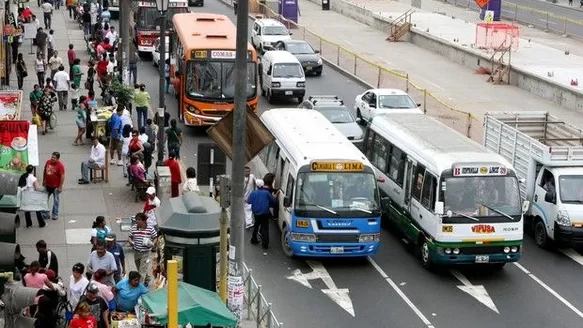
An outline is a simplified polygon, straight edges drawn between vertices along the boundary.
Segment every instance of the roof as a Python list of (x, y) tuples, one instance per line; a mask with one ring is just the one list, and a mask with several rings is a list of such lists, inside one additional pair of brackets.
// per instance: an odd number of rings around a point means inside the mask
[(294, 55), (287, 51), (283, 50), (270, 50), (272, 51), (268, 51), (262, 56), (265, 57), (269, 54), (272, 54), (269, 56), (272, 56), (272, 60), (276, 58), (275, 62), (283, 62), (298, 63), (298, 59)]
[[(178, 36), (187, 56), (190, 49), (231, 49), (235, 50), (236, 46), (236, 27), (227, 16), (218, 14), (208, 13), (180, 13), (173, 16), (172, 20), (175, 32)], [(248, 43), (248, 50), (254, 50), (252, 46)]]
[(368, 91), (372, 91), (378, 93), (376, 94), (385, 95), (391, 95), (389, 94), (398, 95), (407, 95), (409, 94), (404, 91), (397, 89), (381, 88), (383, 89), (376, 89), (366, 90)]
[(270, 131), (276, 139), (281, 148), (295, 165), (298, 168), (304, 165), (308, 165), (312, 160), (333, 160), (360, 161), (371, 167), (371, 165), (362, 152), (356, 147), (329, 121), (318, 111), (300, 108), (281, 108), (268, 110), (261, 115), (261, 120)]
[(257, 19), (256, 21), (259, 25), (264, 26), (283, 26), (285, 27), (281, 22), (274, 19), (267, 18), (263, 18), (261, 19)]
[(371, 126), (373, 130), (389, 140), (397, 147), (415, 157), (424, 159), (423, 164), (432, 168), (435, 174), (451, 168), (454, 163), (500, 163), (508, 167), (513, 167), (503, 157), (487, 149), (483, 146), (449, 127), (443, 123), (427, 115), (422, 115), (415, 113), (392, 113), (374, 117)]

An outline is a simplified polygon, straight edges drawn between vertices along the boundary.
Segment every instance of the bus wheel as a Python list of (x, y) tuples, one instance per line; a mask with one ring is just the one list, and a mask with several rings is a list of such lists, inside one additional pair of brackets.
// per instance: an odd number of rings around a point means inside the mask
[(420, 241), (418, 243), (418, 254), (417, 254), (423, 267), (428, 270), (431, 270), (433, 265), (430, 253), (428, 242), (426, 238), (425, 237), (421, 237)]
[(292, 258), (294, 255), (290, 245), (290, 233), (288, 230), (287, 226), (284, 226), (281, 232), (281, 244), (283, 253), (288, 257)]
[(546, 228), (544, 222), (540, 219), (538, 219), (534, 227), (534, 238), (537, 245), (541, 248), (548, 248), (550, 243), (546, 230)]

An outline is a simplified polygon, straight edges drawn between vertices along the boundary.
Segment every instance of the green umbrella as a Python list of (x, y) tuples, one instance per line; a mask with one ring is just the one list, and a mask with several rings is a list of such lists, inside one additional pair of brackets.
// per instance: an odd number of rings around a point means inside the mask
[[(178, 282), (178, 325), (185, 325), (189, 323), (194, 326), (203, 326), (209, 324), (223, 327), (236, 325), (237, 321), (235, 316), (229, 310), (221, 300), (217, 293), (182, 282)], [(154, 317), (163, 325), (167, 324), (168, 320), (167, 307), (167, 288), (163, 288), (153, 292), (142, 296), (142, 302), (152, 317)]]

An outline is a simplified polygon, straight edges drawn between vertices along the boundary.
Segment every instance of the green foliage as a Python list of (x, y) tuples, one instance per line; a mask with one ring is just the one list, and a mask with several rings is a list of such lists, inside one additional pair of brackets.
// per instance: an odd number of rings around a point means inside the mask
[(131, 102), (133, 98), (134, 92), (134, 88), (128, 85), (128, 86), (122, 84), (115, 78), (109, 86), (109, 89), (112, 91), (117, 103), (122, 104), (127, 107)]

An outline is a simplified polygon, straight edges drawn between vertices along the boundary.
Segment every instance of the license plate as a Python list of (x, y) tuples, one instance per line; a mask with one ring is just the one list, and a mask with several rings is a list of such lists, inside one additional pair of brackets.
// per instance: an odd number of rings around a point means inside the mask
[(475, 258), (475, 263), (489, 263), (489, 255), (477, 255)]
[(307, 68), (306, 66), (306, 71), (308, 71), (312, 70), (312, 67), (308, 66)]
[(293, 91), (285, 91), (285, 95), (293, 95)]
[(344, 248), (342, 247), (331, 247), (331, 254), (340, 254), (344, 253)]

